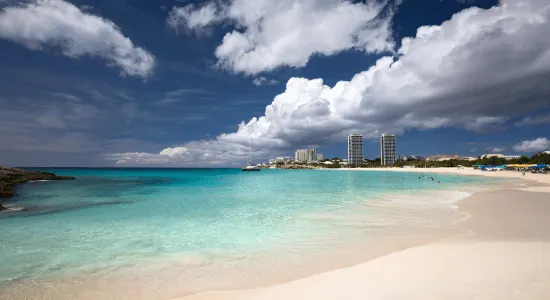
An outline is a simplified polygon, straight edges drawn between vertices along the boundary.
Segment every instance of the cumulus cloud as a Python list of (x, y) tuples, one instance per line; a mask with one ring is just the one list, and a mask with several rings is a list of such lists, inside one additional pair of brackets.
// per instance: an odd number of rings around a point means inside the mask
[(258, 86), (267, 85), (274, 85), (279, 83), (279, 81), (274, 79), (269, 79), (265, 77), (261, 76), (257, 78), (256, 78), (252, 81), (254, 85)]
[(496, 147), (492, 149), (491, 152), (492, 153), (497, 153), (502, 152), (506, 150), (506, 147)]
[(220, 2), (209, 2), (199, 7), (193, 4), (174, 8), (171, 12), (167, 22), (174, 29), (182, 28), (193, 31), (199, 31), (224, 21), (235, 23), (235, 29), (227, 33), (215, 52), (219, 66), (237, 72), (256, 74), (283, 66), (303, 67), (313, 55), (332, 55), (345, 50), (354, 49), (371, 53), (379, 53), (392, 50), (394, 46), (391, 28), (391, 19), (393, 15), (393, 7), (386, 1), (369, 1), (369, 3), (354, 3), (342, 0), (257, 0), (253, 1), (243, 0), (233, 0), (228, 3)]
[(526, 117), (520, 121), (516, 123), (515, 122), (515, 126), (521, 127), (522, 126), (536, 125), (545, 124), (550, 124), (550, 115), (540, 115), (542, 116), (532, 117)]
[(514, 145), (513, 149), (518, 152), (535, 152), (544, 151), (550, 149), (550, 140), (546, 138), (540, 137), (539, 138), (529, 141), (524, 141), (515, 145)]
[[(336, 141), (343, 142), (349, 132), (362, 132), (365, 138), (377, 138), (383, 131), (401, 134), (408, 129), (429, 129), (453, 126), (478, 131), (486, 127), (500, 126), (506, 119), (548, 105), (550, 90), (547, 79), (550, 74), (550, 40), (545, 38), (550, 29), (550, 5), (547, 1), (503, 0), (502, 5), (487, 9), (471, 8), (461, 11), (439, 26), (425, 26), (418, 29), (416, 36), (404, 39), (396, 57), (390, 56), (383, 57), (367, 70), (355, 75), (350, 81), (341, 81), (330, 87), (324, 84), (322, 79), (290, 78), (285, 91), (275, 97), (271, 104), (266, 107), (264, 115), (239, 124), (237, 132), (222, 134), (211, 140), (187, 143), (170, 151), (179, 154), (170, 156), (164, 151), (151, 155), (168, 157), (173, 161), (192, 161), (196, 163), (215, 161), (230, 162), (242, 156), (251, 136), (254, 152), (261, 158), (309, 145), (319, 145)], [(128, 163), (132, 161), (132, 155), (117, 154), (109, 159), (125, 156)]]
[[(167, 165), (204, 166), (235, 165), (241, 165), (246, 162), (249, 154), (249, 146), (219, 141), (198, 141), (189, 143), (181, 147), (170, 147), (163, 150), (159, 153), (134, 152), (109, 154), (105, 156), (106, 159), (116, 161), (117, 164), (132, 164)], [(257, 157), (264, 157), (269, 154), (274, 153), (266, 149), (258, 149), (253, 153)]]
[(23, 45), (34, 50), (39, 50), (51, 46), (60, 48), (63, 55), (73, 58), (79, 57), (84, 55), (101, 57), (107, 61), (109, 66), (117, 66), (124, 75), (136, 76), (145, 78), (152, 73), (155, 63), (155, 59), (153, 55), (142, 48), (134, 46), (131, 40), (123, 35), (118, 27), (112, 22), (103, 18), (84, 12), (73, 4), (62, 0), (36, 0), (27, 2), (23, 5), (6, 7), (0, 13), (0, 37)]

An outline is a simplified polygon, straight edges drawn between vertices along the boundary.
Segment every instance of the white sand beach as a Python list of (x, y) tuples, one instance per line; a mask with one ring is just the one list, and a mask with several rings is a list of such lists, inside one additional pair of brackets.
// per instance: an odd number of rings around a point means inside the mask
[(459, 209), (473, 215), (461, 225), (470, 230), (470, 234), (445, 239), (393, 253), (353, 266), (323, 273), (287, 283), (252, 289), (230, 291), (208, 292), (180, 298), (184, 300), (259, 299), (273, 300), (286, 299), (313, 299), (317, 300), (342, 299), (435, 299), (518, 299), (550, 299), (550, 194), (550, 175), (526, 173), (525, 177), (519, 172), (484, 172), (467, 168), (408, 169), (382, 168), (378, 170), (401, 172), (425, 172), (502, 177), (521, 179), (525, 182), (478, 193), (459, 203)]

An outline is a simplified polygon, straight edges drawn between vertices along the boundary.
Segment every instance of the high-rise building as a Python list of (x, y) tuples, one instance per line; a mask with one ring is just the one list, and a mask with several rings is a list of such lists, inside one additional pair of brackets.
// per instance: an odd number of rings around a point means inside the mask
[(311, 149), (308, 149), (308, 157), (307, 162), (316, 162), (317, 160), (317, 153), (315, 148)]
[(348, 164), (351, 166), (357, 166), (361, 164), (363, 159), (363, 152), (362, 135), (358, 133), (353, 133), (348, 136)]
[(392, 165), (396, 162), (397, 158), (396, 153), (396, 139), (395, 135), (391, 134), (383, 134), (380, 139), (380, 153), (381, 165)]
[(306, 149), (300, 149), (295, 152), (295, 161), (298, 162), (307, 162), (308, 158), (308, 150)]
[(313, 149), (301, 149), (296, 151), (295, 154), (295, 161), (300, 162), (305, 162), (309, 163), (318, 161), (318, 156), (317, 152), (315, 148), (311, 148)]

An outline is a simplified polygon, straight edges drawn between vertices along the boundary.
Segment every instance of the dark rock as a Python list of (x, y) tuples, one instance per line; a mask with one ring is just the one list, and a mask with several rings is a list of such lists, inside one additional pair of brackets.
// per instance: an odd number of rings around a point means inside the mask
[[(14, 186), (25, 183), (30, 181), (41, 180), (73, 180), (76, 178), (69, 176), (58, 176), (54, 174), (49, 172), (33, 171), (27, 171), (20, 169), (4, 167), (0, 166), (0, 198), (11, 198), (14, 194)], [(0, 204), (0, 211), (7, 209)]]

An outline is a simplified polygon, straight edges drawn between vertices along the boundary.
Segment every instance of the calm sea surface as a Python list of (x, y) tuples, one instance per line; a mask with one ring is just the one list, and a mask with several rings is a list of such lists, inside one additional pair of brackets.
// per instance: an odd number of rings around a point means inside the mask
[[(269, 169), (258, 172), (243, 172), (237, 169), (47, 169), (58, 174), (78, 177), (75, 181), (30, 183), (19, 188), (18, 195), (7, 203), (14, 211), (0, 213), (0, 282), (42, 280), (67, 276), (106, 276), (139, 268), (154, 268), (159, 265), (182, 267), (192, 274), (208, 274), (207, 268), (218, 266), (246, 269), (246, 262), (253, 258), (294, 261), (333, 249), (342, 249), (389, 236), (397, 237), (452, 225), (453, 203), (468, 195), (465, 191), (491, 183), (490, 179), (447, 175), (369, 171), (286, 170)], [(428, 176), (435, 176), (434, 182)]]

